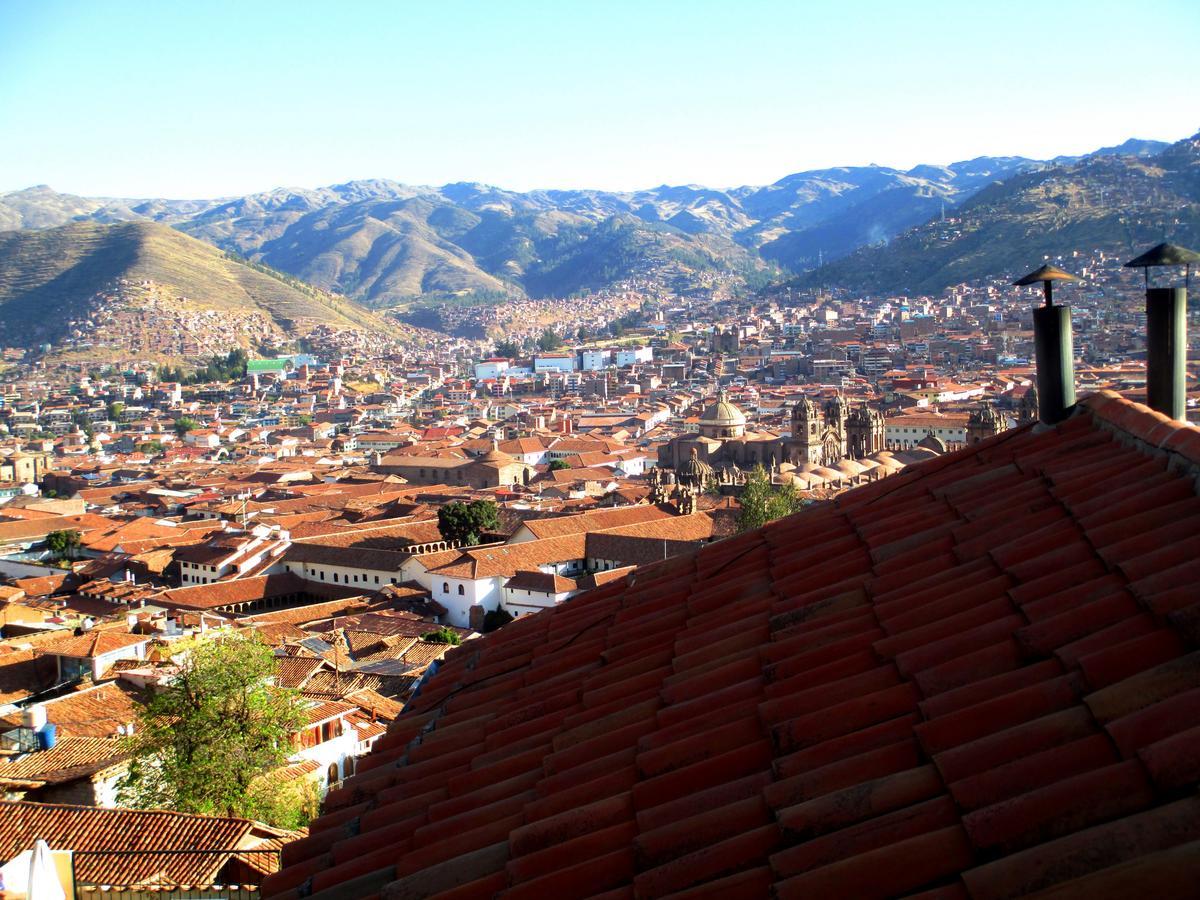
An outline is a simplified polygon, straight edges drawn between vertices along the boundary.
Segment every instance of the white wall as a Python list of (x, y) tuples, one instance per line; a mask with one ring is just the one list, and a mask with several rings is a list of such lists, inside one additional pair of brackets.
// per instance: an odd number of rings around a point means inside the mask
[[(448, 609), (447, 622), (451, 625), (463, 628), (470, 627), (470, 609), (474, 606), (481, 606), (487, 611), (493, 611), (501, 605), (501, 586), (504, 579), (500, 577), (492, 577), (477, 579), (462, 579), (440, 576), (435, 573), (427, 573), (428, 582), (427, 586), (433, 599)], [(459, 594), (458, 590), (461, 585), (463, 593)]]
[(602, 350), (585, 350), (582, 354), (582, 367), (583, 371), (597, 371), (606, 367), (609, 363), (611, 351), (604, 349)]
[(619, 349), (616, 352), (616, 363), (618, 367), (622, 367), (632, 365), (637, 363), (650, 362), (653, 360), (653, 348), (648, 346), (642, 347)]
[(564, 357), (545, 357), (537, 356), (534, 361), (534, 371), (537, 373), (556, 371), (565, 373), (574, 371), (576, 368), (576, 359), (574, 356)]
[(504, 588), (502, 605), (506, 611), (515, 618), (545, 609), (554, 607), (570, 598), (574, 592), (565, 592), (552, 594), (521, 589), (512, 589)]
[(373, 590), (388, 584), (394, 584), (405, 580), (401, 573), (393, 570), (383, 570), (352, 568), (322, 564), (304, 563), (296, 561), (287, 561), (284, 565), (284, 569), (297, 575), (306, 580), (320, 583), (344, 585)]

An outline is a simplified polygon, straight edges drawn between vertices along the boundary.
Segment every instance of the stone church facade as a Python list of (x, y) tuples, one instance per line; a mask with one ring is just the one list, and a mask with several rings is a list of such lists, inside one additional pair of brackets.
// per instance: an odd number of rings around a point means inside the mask
[(885, 421), (882, 413), (866, 406), (860, 406), (851, 411), (839, 393), (820, 408), (809, 398), (803, 397), (793, 406), (791, 416), (791, 438), (784, 440), (785, 460), (795, 465), (806, 463), (822, 466), (832, 466), (844, 459), (861, 459), (884, 449)]

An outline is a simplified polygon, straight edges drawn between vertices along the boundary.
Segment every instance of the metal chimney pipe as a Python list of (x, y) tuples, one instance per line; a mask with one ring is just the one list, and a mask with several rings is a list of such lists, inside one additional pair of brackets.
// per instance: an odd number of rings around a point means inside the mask
[(1013, 283), (1020, 286), (1042, 283), (1045, 305), (1033, 310), (1035, 341), (1037, 391), (1039, 400), (1039, 420), (1046, 425), (1054, 425), (1068, 417), (1076, 402), (1073, 361), (1073, 335), (1070, 307), (1053, 305), (1053, 281), (1078, 280), (1075, 276), (1053, 266), (1045, 265)]
[[(1184, 421), (1186, 416), (1186, 372), (1187, 338), (1186, 301), (1191, 264), (1200, 262), (1200, 253), (1173, 244), (1162, 242), (1128, 263), (1124, 267), (1144, 268), (1146, 286), (1147, 338), (1147, 405), (1173, 419)], [(1185, 266), (1185, 286), (1181, 288), (1152, 288), (1149, 284), (1150, 267)]]
[(1186, 288), (1148, 288), (1146, 292), (1147, 308), (1147, 406), (1174, 419), (1184, 421), (1186, 414), (1186, 367), (1187, 349)]
[(1038, 393), (1040, 406), (1039, 417), (1044, 424), (1053, 425), (1067, 418), (1076, 401), (1073, 364), (1073, 332), (1070, 308), (1065, 306), (1044, 306), (1033, 310)]

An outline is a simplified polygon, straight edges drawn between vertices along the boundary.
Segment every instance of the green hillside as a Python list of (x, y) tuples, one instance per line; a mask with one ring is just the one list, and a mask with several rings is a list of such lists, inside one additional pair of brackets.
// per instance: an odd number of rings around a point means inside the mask
[(262, 312), (283, 328), (302, 332), (321, 322), (336, 327), (383, 328), (376, 317), (352, 302), (333, 297), (260, 264), (248, 263), (164, 225), (142, 222), (105, 225), (88, 222), (44, 230), (0, 233), (0, 332), (7, 343), (27, 345), (55, 338), (68, 320), (86, 315), (87, 306), (98, 292), (111, 288), (118, 280), (151, 281), (184, 304), (216, 310)]
[(1200, 245), (1200, 140), (1194, 138), (1177, 143), (1151, 159), (1101, 154), (1077, 163), (1013, 177), (984, 189), (943, 220), (937, 219), (907, 231), (887, 245), (865, 248), (796, 280), (799, 287), (830, 286), (880, 293), (935, 293), (948, 286), (992, 275), (1020, 275), (1045, 258), (1098, 249), (1117, 254), (1135, 255), (1147, 246), (1167, 239), (1188, 246)]

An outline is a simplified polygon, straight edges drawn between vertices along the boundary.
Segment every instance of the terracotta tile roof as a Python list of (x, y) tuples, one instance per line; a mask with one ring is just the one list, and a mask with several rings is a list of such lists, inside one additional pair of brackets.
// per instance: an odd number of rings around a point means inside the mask
[(98, 529), (110, 529), (116, 524), (113, 520), (98, 515), (86, 513), (81, 515), (61, 516), (31, 520), (19, 520), (7, 522), (0, 522), (0, 543), (8, 543), (39, 539), (56, 530), (75, 530), (86, 535)]
[(28, 597), (43, 596), (48, 596), (64, 588), (68, 575), (64, 573), (44, 576), (36, 576), (27, 578), (15, 579), (13, 583), (16, 587), (24, 591)]
[(150, 637), (146, 635), (138, 635), (117, 631), (95, 629), (82, 635), (65, 639), (39, 648), (42, 653), (81, 659), (90, 659), (127, 648), (131, 651), (133, 647), (150, 642)]
[(295, 689), (301, 689), (305, 683), (316, 671), (324, 666), (324, 662), (321, 658), (309, 657), (280, 656), (275, 658), (276, 680), (281, 687)]
[[(45, 840), (52, 849), (91, 851), (220, 850), (247, 847), (254, 842), (252, 832), (263, 827), (244, 819), (191, 815), (165, 811), (144, 811), (22, 802), (0, 801), (0, 858), (9, 859), (32, 846), (37, 837)], [(219, 855), (193, 856), (183, 853), (168, 859), (160, 855), (90, 856), (83, 854), (76, 857), (76, 876), (80, 882), (125, 885), (138, 882), (159, 882), (181, 884), (204, 883), (214, 875), (228, 859)]]
[(577, 590), (579, 584), (573, 579), (567, 578), (557, 574), (538, 571), (519, 571), (505, 583), (505, 588), (511, 590), (527, 590), (550, 594), (557, 593), (564, 593)]
[(52, 657), (39, 653), (33, 649), (20, 649), (0, 655), (0, 704), (7, 704), (17, 702), (54, 685), (58, 677), (57, 661)]
[(375, 675), (367, 675), (351, 671), (341, 671), (323, 670), (314, 674), (300, 693), (307, 698), (320, 701), (338, 700), (344, 698), (349, 694), (364, 690), (378, 691), (384, 687), (385, 681), (382, 677)]
[(754, 531), (654, 565), (453, 650), (343, 788), (331, 793), (309, 836), (285, 849), (285, 868), (263, 887), (267, 898), (330, 890), (390, 896), (578, 896), (613, 890), (614, 895), (829, 897), (898, 896), (1001, 898), (1056, 888), (1065, 896), (1184, 896), (1196, 886), (1200, 767), (1200, 599), (1194, 589), (1200, 551), (1200, 432), (1103, 393), (1054, 430), (1016, 429)]
[[(135, 690), (120, 681), (112, 681), (74, 692), (41, 704), (46, 711), (48, 721), (57, 725), (59, 739), (78, 736), (87, 737), (111, 737), (116, 735), (118, 727), (136, 721)], [(21, 713), (11, 713), (0, 719), (0, 727), (6, 729), (21, 726)]]
[(437, 520), (390, 522), (386, 524), (375, 522), (368, 525), (352, 525), (344, 523), (338, 531), (327, 531), (321, 535), (297, 540), (297, 544), (359, 549), (398, 550), (415, 543), (437, 542), (443, 540), (437, 525)]
[(270, 597), (310, 593), (312, 586), (299, 577), (289, 573), (275, 575), (255, 576), (227, 581), (164, 590), (156, 602), (160, 605), (179, 609), (194, 610), (216, 609), (238, 603), (251, 602)]
[(392, 720), (399, 716), (404, 707), (401, 702), (385, 697), (370, 689), (360, 689), (346, 695), (345, 699), (374, 716), (387, 720)]
[(312, 775), (322, 767), (315, 760), (307, 759), (298, 763), (286, 766), (267, 772), (255, 777), (251, 782), (254, 787), (264, 786), (280, 787), (291, 782), (306, 778)]
[(406, 650), (402, 658), (404, 662), (413, 666), (417, 670), (423, 670), (431, 663), (443, 658), (448, 648), (447, 644), (420, 641)]
[(537, 539), (564, 536), (631, 525), (659, 519), (672, 518), (672, 513), (658, 506), (640, 505), (626, 507), (595, 510), (579, 514), (526, 520), (521, 524)]
[(355, 596), (297, 607), (257, 614), (237, 620), (239, 625), (253, 624), (258, 625), (302, 625), (341, 614), (364, 611), (370, 607), (370, 602), (360, 596)]
[(432, 570), (434, 575), (467, 579), (475, 579), (499, 576), (510, 577), (521, 569), (534, 569), (543, 564), (581, 559), (586, 555), (587, 534), (574, 534), (565, 536), (505, 545), (485, 546), (457, 552), (453, 561)]
[(308, 725), (310, 726), (336, 718), (353, 712), (357, 709), (354, 705), (334, 700), (321, 702), (304, 710)]
[(327, 565), (387, 572), (398, 572), (404, 562), (412, 556), (411, 551), (395, 549), (378, 549), (362, 547), (329, 546), (323, 543), (306, 542), (292, 543), (285, 552), (283, 560), (287, 562), (316, 565)]
[(610, 469), (598, 467), (589, 467), (585, 468), (578, 468), (560, 469), (547, 472), (548, 478), (556, 483), (573, 483), (579, 481), (611, 481), (615, 476)]
[(17, 786), (35, 786), (67, 782), (83, 777), (120, 762), (124, 758), (116, 739), (108, 738), (83, 737), (67, 737), (58, 741), (53, 748), (28, 754), (16, 760), (6, 759), (0, 761), (0, 785)]

